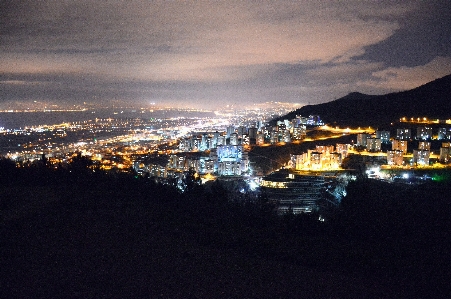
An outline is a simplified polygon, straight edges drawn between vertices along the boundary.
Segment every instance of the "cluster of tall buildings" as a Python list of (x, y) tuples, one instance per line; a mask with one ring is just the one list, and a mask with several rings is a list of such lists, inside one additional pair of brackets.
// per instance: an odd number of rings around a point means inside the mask
[(248, 146), (253, 145), (273, 144), (283, 142), (289, 142), (302, 139), (306, 136), (306, 127), (309, 125), (321, 125), (322, 123), (319, 116), (312, 116), (306, 117), (298, 116), (292, 120), (278, 121), (275, 126), (266, 125), (262, 122), (257, 122), (249, 126), (229, 126), (223, 131), (193, 133), (179, 140), (178, 149), (178, 153), (171, 154), (167, 165), (142, 165), (142, 163), (136, 163), (135, 170), (148, 172), (153, 176), (164, 177), (177, 176), (191, 169), (200, 175), (211, 174), (222, 176), (239, 176), (250, 172), (248, 153)]
[[(375, 135), (367, 134), (357, 134), (357, 146), (365, 147), (368, 152), (377, 152), (381, 151), (381, 145), (391, 143), (391, 150), (387, 150), (387, 165), (400, 166), (404, 164), (404, 157), (408, 152), (408, 144), (413, 140), (418, 140), (418, 147), (412, 150), (412, 163), (415, 165), (429, 165), (429, 161), (431, 156), (431, 140), (435, 139), (444, 141), (451, 140), (451, 130), (448, 128), (438, 128), (435, 136), (432, 127), (417, 127), (415, 136), (411, 128), (398, 128), (396, 131), (396, 138), (390, 139), (390, 131), (376, 131)], [(443, 142), (440, 151), (439, 161), (443, 163), (448, 163), (450, 160), (450, 142)]]
[(316, 145), (315, 150), (308, 150), (307, 152), (300, 154), (294, 154), (290, 155), (289, 167), (298, 170), (310, 170), (314, 171), (321, 170), (336, 170), (341, 168), (342, 159), (346, 157), (350, 148), (350, 144), (337, 144), (336, 148), (332, 145)]
[(235, 176), (242, 175), (250, 171), (249, 165), (248, 152), (244, 150), (242, 145), (220, 145), (208, 151), (196, 154), (179, 153), (170, 155), (168, 164), (166, 166), (167, 176), (173, 175), (179, 172), (187, 171), (191, 169), (200, 174), (214, 174), (230, 176)]
[[(297, 115), (296, 119), (279, 121), (272, 126), (258, 122), (248, 126), (229, 126), (223, 131), (193, 133), (179, 140), (177, 153), (171, 154), (167, 165), (147, 165), (147, 172), (154, 176), (163, 177), (177, 176), (191, 169), (201, 175), (238, 176), (251, 173), (248, 151), (250, 145), (274, 144), (278, 143), (304, 139), (309, 125), (319, 126), (323, 123), (318, 116), (302, 117)], [(392, 137), (389, 130), (377, 130), (373, 134), (363, 133), (357, 134), (355, 144), (318, 145), (304, 153), (291, 155), (289, 163), (290, 168), (297, 170), (339, 170), (343, 160), (350, 152), (365, 150), (367, 154), (378, 156), (379, 160), (386, 157), (386, 164), (392, 166), (402, 166), (407, 164), (420, 166), (429, 165), (431, 156), (431, 140), (439, 139), (444, 141), (451, 140), (451, 130), (447, 128), (439, 128), (435, 133), (431, 127), (417, 127), (415, 136), (411, 128), (402, 128), (396, 129), (396, 136)], [(439, 162), (448, 163), (451, 159), (451, 151), (450, 142), (443, 142), (440, 151)], [(407, 149), (415, 143), (415, 149)], [(382, 154), (382, 149), (387, 152)]]
[(294, 140), (300, 140), (306, 137), (306, 128), (310, 125), (315, 126), (324, 125), (319, 116), (312, 116), (307, 117), (297, 116), (292, 120), (288, 120), (278, 121), (275, 126), (264, 125), (262, 122), (255, 123), (249, 127), (245, 126), (228, 126), (224, 132), (206, 132), (193, 134), (180, 140), (179, 151), (201, 151), (210, 150), (219, 146), (228, 145), (252, 145), (275, 144), (281, 142), (290, 142)]
[[(311, 149), (304, 153), (291, 155), (289, 163), (290, 168), (298, 170), (310, 170), (314, 171), (323, 170), (335, 170), (340, 169), (343, 159), (351, 152), (360, 151), (365, 150), (365, 155), (374, 155), (380, 160), (386, 156), (386, 164), (390, 166), (401, 166), (405, 165), (424, 166), (429, 165), (432, 155), (431, 144), (432, 140), (439, 140), (446, 141), (441, 144), (438, 161), (445, 164), (451, 162), (451, 142), (445, 142), (451, 139), (451, 130), (448, 128), (440, 128), (434, 132), (432, 128), (426, 127), (418, 127), (416, 130), (416, 135), (412, 135), (412, 129), (408, 128), (397, 129), (395, 138), (391, 138), (390, 131), (384, 130), (378, 130), (372, 134), (364, 133), (357, 134), (356, 139), (356, 143), (352, 146), (349, 144), (336, 144), (335, 149), (333, 145), (321, 146), (317, 145), (315, 149)], [(412, 145), (416, 145), (414, 149), (410, 148)], [(435, 143), (435, 150), (439, 146)]]
[[(396, 138), (402, 140), (408, 140), (412, 139), (421, 140), (429, 140), (434, 138), (433, 131), (432, 127), (423, 127), (421, 126), (416, 128), (416, 135), (411, 128), (405, 128), (397, 129), (397, 133)], [(451, 140), (451, 129), (443, 127), (438, 129), (435, 136), (437, 140)]]

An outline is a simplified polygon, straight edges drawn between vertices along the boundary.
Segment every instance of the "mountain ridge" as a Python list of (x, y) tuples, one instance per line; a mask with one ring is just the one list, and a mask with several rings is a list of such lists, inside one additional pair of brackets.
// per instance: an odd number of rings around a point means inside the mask
[(403, 117), (426, 117), (432, 119), (446, 119), (451, 118), (451, 74), (409, 90), (381, 95), (369, 95), (357, 92), (352, 92), (341, 98), (325, 103), (304, 106), (285, 115), (275, 120), (286, 119), (292, 119), (299, 115), (305, 116), (312, 115), (318, 115), (327, 123), (339, 125), (357, 126), (364, 126), (369, 125), (374, 126), (386, 124), (398, 121)]

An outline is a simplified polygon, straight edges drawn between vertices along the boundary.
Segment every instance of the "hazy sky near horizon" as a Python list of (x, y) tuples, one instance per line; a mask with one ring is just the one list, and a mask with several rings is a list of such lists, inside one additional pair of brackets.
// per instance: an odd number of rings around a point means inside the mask
[(122, 103), (126, 105), (146, 106), (153, 102), (162, 105), (176, 104), (195, 107), (215, 107), (272, 101), (312, 104), (330, 101), (354, 91), (372, 94), (379, 94), (410, 89), (451, 73), (451, 2), (447, 0), (366, 1), (360, 0), (334, 1), (319, 0), (279, 1), (98, 1), (72, 0), (24, 1), (0, 0), (0, 107), (9, 102), (41, 101), (51, 103)]

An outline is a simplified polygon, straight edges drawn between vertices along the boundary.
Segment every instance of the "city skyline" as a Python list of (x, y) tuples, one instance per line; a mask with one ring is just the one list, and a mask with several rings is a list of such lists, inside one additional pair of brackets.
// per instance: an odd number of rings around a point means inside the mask
[(0, 107), (11, 103), (41, 101), (56, 104), (79, 104), (84, 102), (98, 104), (148, 105), (152, 103), (189, 107), (217, 108), (228, 104), (232, 106), (270, 101), (315, 104), (333, 100), (355, 91), (371, 94), (381, 94), (410, 89), (451, 73), (451, 5), (446, 1), (406, 1), (402, 2), (380, 1), (349, 1), (345, 3), (316, 1), (238, 2), (175, 2), (115, 1), (98, 3), (89, 1), (68, 2), (64, 1), (5, 1), (0, 4), (1, 17), (0, 26)]

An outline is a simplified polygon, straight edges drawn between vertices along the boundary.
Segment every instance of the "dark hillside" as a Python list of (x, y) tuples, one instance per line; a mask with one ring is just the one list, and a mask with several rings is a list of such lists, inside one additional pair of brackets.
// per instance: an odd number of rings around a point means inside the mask
[[(448, 198), (442, 196), (451, 192), (447, 185), (433, 185), (410, 188), (368, 181), (353, 183), (341, 210), (328, 221), (320, 223), (316, 214), (280, 217), (273, 214), (271, 208), (262, 197), (259, 202), (231, 202), (227, 200), (227, 190), (215, 183), (209, 192), (200, 186), (182, 195), (173, 189), (131, 176), (92, 175), (86, 172), (56, 173), (43, 168), (14, 170), (15, 180), (0, 180), (1, 217), (0, 222), (0, 289), (3, 298), (332, 298), (449, 298), (449, 247), (450, 207)], [(11, 175), (13, 168), (3, 172)]]
[(326, 103), (315, 105), (307, 105), (278, 119), (290, 119), (294, 118), (298, 115), (306, 116), (311, 115), (319, 115), (326, 123), (349, 126), (376, 126), (382, 124), (387, 124), (398, 121), (402, 117), (427, 117), (431, 119), (447, 119), (451, 118), (451, 74), (411, 90), (383, 95), (367, 95), (359, 93), (352, 93), (342, 98)]

